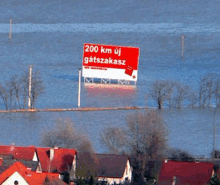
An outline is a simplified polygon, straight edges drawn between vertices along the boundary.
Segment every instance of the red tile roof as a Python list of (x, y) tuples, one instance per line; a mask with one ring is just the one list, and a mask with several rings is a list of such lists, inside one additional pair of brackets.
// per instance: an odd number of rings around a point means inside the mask
[(2, 165), (3, 161), (4, 160), (0, 158), (0, 167)]
[(40, 162), (41, 166), (43, 172), (47, 172), (49, 171), (50, 159), (50, 148), (42, 148), (38, 147), (37, 149), (36, 147), (38, 157)]
[(198, 185), (206, 184), (207, 185), (208, 180), (209, 181), (212, 174), (214, 165), (210, 163), (206, 162), (198, 162), (200, 163), (193, 162), (189, 162), (171, 161), (166, 162), (168, 163), (163, 162), (159, 177), (158, 182), (159, 185), (168, 184), (172, 184), (172, 180), (175, 175), (176, 179), (176, 185), (183, 185), (187, 184)]
[(12, 145), (10, 146), (4, 146), (0, 145), (0, 155), (13, 155), (14, 158), (20, 160), (20, 159), (25, 160), (33, 160), (34, 154), (36, 152), (43, 172), (51, 172), (56, 171), (61, 172), (67, 170), (68, 166), (72, 166), (72, 164), (74, 157), (77, 153), (75, 149), (70, 149), (60, 148), (54, 149), (54, 156), (52, 160), (50, 162), (50, 148), (37, 147), (33, 146), (27, 147), (20, 147)]
[(72, 149), (68, 149), (60, 148), (58, 149), (54, 149), (54, 156), (52, 161), (51, 162), (51, 172), (57, 170), (58, 172), (67, 171), (65, 170), (69, 171), (72, 166), (73, 161), (76, 154), (76, 150)]
[(43, 172), (48, 172), (50, 169), (50, 172), (61, 172), (67, 170), (68, 166), (72, 167), (72, 163), (76, 154), (77, 154), (76, 150), (72, 149), (59, 148), (55, 149), (54, 150), (54, 156), (52, 160), (50, 162), (50, 148), (38, 148), (40, 147), (37, 148), (37, 152), (42, 169)]
[(42, 185), (44, 182), (46, 178), (46, 177), (51, 181), (58, 179), (59, 179), (59, 174), (43, 173), (39, 173), (33, 172), (29, 170), (20, 162), (16, 162), (12, 165), (6, 170), (1, 174), (0, 175), (0, 184), (1, 184), (9, 177), (14, 173), (17, 172), (27, 181), (29, 185)]
[(11, 145), (10, 147), (10, 145), (6, 146), (4, 145), (0, 145), (0, 154), (3, 155), (11, 155), (9, 154), (13, 155), (14, 158), (17, 159), (29, 160), (33, 160), (34, 154), (35, 152), (35, 148), (33, 147), (23, 147)]

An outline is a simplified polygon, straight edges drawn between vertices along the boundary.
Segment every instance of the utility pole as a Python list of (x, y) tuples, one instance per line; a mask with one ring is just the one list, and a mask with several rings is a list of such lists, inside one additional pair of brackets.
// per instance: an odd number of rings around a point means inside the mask
[(78, 90), (78, 108), (80, 108), (80, 101), (81, 87), (81, 67), (79, 70), (79, 77)]
[(11, 41), (12, 31), (12, 19), (10, 19), (10, 27), (9, 38)]
[(181, 38), (181, 57), (184, 58), (184, 35), (182, 35)]
[(29, 97), (28, 102), (28, 109), (32, 108), (31, 107), (31, 87), (32, 73), (32, 65), (30, 65), (29, 72), (29, 90), (28, 99)]

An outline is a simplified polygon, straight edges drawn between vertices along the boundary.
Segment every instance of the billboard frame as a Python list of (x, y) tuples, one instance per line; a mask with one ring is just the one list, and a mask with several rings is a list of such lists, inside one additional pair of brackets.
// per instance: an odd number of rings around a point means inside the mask
[[(137, 84), (137, 82), (136, 81), (132, 81), (120, 79), (116, 79), (102, 78), (93, 78), (83, 77), (84, 79), (84, 84), (110, 84), (123, 85), (136, 86)], [(116, 81), (116, 83), (112, 83), (112, 81)], [(96, 80), (93, 79), (98, 79)]]
[[(136, 85), (137, 80), (138, 76), (138, 69), (139, 61), (140, 49), (139, 47), (125, 46), (111, 45), (97, 44), (89, 43), (85, 43), (83, 46), (83, 56), (82, 67), (83, 71), (82, 76), (84, 79), (84, 83), (92, 83), (109, 84), (114, 83), (112, 84), (125, 85)], [(117, 66), (108, 65), (108, 60), (104, 65), (100, 64), (94, 64), (94, 63), (98, 62), (94, 60), (94, 62), (89, 65), (88, 58), (101, 58), (100, 60), (104, 58), (111, 60), (115, 57), (116, 61), (124, 61), (123, 66), (117, 68)], [(113, 51), (111, 53), (106, 55), (106, 53), (99, 52), (101, 47), (102, 49), (104, 46), (108, 51), (107, 47), (108, 48)], [(117, 50), (115, 49), (120, 50), (121, 54), (117, 56), (117, 53), (115, 56), (113, 50)], [(97, 49), (96, 52), (92, 51), (88, 51), (89, 46)], [(113, 70), (116, 71), (119, 75), (115, 76)], [(105, 73), (103, 70), (107, 70), (106, 72), (107, 75), (104, 75)], [(113, 72), (113, 76), (112, 77), (111, 72)], [(116, 70), (120, 70), (119, 73)], [(125, 72), (121, 72), (121, 70), (123, 71)]]

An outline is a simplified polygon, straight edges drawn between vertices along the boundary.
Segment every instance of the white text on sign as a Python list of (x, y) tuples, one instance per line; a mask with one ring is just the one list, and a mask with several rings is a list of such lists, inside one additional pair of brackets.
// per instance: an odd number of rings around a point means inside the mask
[[(90, 53), (94, 52), (97, 53), (99, 52), (99, 48), (96, 44), (96, 46), (90, 45), (85, 45), (85, 52), (90, 52)], [(112, 49), (110, 48), (106, 48), (102, 46), (101, 45), (100, 52), (101, 53), (108, 54), (112, 54)], [(120, 56), (121, 56), (121, 48), (115, 48), (114, 50), (114, 54)]]

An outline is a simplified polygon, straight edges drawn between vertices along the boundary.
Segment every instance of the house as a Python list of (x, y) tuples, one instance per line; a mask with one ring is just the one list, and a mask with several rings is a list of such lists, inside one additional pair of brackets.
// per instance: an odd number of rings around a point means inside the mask
[(38, 162), (38, 166), (37, 167), (36, 172), (45, 172), (60, 173), (64, 171), (72, 172), (73, 176), (74, 176), (76, 165), (76, 157), (77, 153), (76, 150), (72, 149), (68, 149), (55, 147), (56, 148), (39, 147), (31, 146), (27, 147), (11, 145), (0, 145), (0, 159), (10, 159), (17, 160), (30, 161), (34, 161)]
[(0, 159), (4, 161), (8, 161), (15, 160), (21, 161), (28, 163), (28, 161), (33, 161), (37, 162), (38, 165), (36, 169), (37, 172), (41, 172), (42, 170), (41, 171), (39, 160), (38, 161), (36, 150), (34, 146), (26, 147), (16, 146), (12, 144), (13, 145), (0, 145)]
[(132, 166), (131, 168), (129, 157), (126, 155), (105, 154), (96, 154), (96, 159), (98, 167), (97, 174), (98, 181), (99, 180), (104, 180), (108, 182), (108, 184), (112, 184), (116, 183), (118, 184), (127, 181), (131, 182), (132, 174)]
[(59, 179), (59, 174), (57, 173), (39, 173), (31, 171), (31, 169), (23, 165), (20, 161), (16, 161), (8, 168), (3, 172), (0, 175), (0, 184), (3, 185), (14, 184), (15, 181), (18, 181), (19, 184), (26, 185), (42, 185), (45, 181), (49, 181), (51, 182)]
[(194, 185), (199, 185), (206, 184), (209, 182), (210, 178), (214, 173), (213, 167), (215, 166), (211, 163), (205, 162), (189, 162), (175, 161), (171, 161), (165, 160), (162, 165), (158, 180), (158, 185), (170, 184), (174, 185), (189, 185), (193, 184)]
[[(94, 165), (97, 180), (100, 181), (107, 181), (108, 184), (112, 184), (117, 183), (117, 184), (122, 183), (126, 181), (131, 182), (132, 174), (132, 166), (131, 168), (129, 157), (126, 155), (105, 154), (95, 154), (93, 155), (94, 163), (89, 163), (91, 162), (81, 159), (77, 160), (77, 169), (83, 170), (81, 169), (84, 168), (86, 170), (90, 168), (90, 164)], [(84, 159), (87, 155), (82, 154), (84, 153), (79, 153), (77, 158), (84, 157)], [(83, 162), (86, 161), (86, 163)]]
[(76, 157), (77, 153), (76, 150), (72, 149), (60, 148), (57, 147), (53, 148), (42, 148), (38, 147), (37, 149), (36, 147), (37, 155), (38, 157), (40, 162), (41, 168), (43, 172), (51, 172), (60, 173), (64, 171), (72, 172), (72, 176), (76, 177), (75, 176), (76, 164)]

